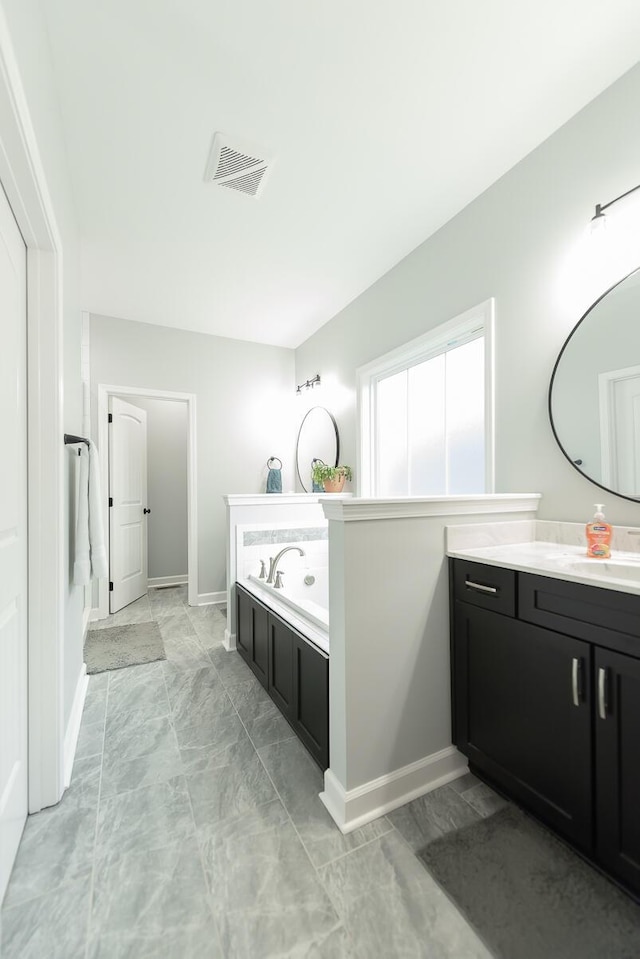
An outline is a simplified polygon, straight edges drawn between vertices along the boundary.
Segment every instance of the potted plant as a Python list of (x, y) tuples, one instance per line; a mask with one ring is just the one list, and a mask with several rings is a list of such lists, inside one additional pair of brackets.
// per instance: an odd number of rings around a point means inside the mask
[(341, 492), (346, 481), (352, 481), (352, 470), (350, 466), (340, 465), (333, 467), (327, 465), (320, 460), (316, 460), (313, 465), (312, 474), (315, 484), (323, 486), (325, 492), (330, 493), (337, 493)]

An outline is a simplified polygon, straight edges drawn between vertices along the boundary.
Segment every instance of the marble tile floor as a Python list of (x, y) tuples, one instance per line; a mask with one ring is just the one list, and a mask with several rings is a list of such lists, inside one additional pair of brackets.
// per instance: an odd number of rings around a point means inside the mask
[(71, 786), (59, 805), (29, 818), (0, 917), (2, 959), (379, 959), (489, 959), (489, 951), (425, 869), (417, 853), (432, 839), (492, 814), (505, 802), (470, 774), (344, 837), (318, 798), (323, 776), (240, 657), (221, 646), (226, 620), (216, 607), (188, 608), (184, 589), (140, 600), (128, 615), (156, 618), (162, 631), (168, 660), (91, 676)]

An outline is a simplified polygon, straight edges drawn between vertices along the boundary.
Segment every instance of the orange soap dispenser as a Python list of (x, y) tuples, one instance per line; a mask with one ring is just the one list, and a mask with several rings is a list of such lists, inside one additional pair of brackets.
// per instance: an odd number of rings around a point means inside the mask
[(587, 549), (587, 556), (591, 558), (599, 558), (603, 559), (610, 558), (611, 552), (610, 546), (612, 535), (612, 528), (610, 524), (606, 522), (603, 512), (603, 504), (595, 504), (596, 510), (593, 520), (586, 525)]

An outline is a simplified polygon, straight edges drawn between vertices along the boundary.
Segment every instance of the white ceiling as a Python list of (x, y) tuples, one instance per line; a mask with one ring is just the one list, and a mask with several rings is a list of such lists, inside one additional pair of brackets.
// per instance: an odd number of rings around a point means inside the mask
[[(292, 347), (297, 346), (635, 63), (640, 53), (640, 4), (635, 0), (542, 0), (532, 4), (505, 0), (321, 0), (42, 0), (48, 21), (72, 179), (83, 240), (83, 306), (91, 312)], [(260, 198), (253, 198), (203, 181), (211, 141), (216, 130), (261, 145), (277, 159)]]

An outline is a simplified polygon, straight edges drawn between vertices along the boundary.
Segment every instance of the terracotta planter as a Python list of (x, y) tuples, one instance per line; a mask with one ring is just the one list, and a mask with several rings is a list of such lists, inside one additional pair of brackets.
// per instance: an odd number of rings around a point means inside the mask
[(345, 484), (345, 475), (341, 475), (333, 479), (324, 480), (323, 485), (324, 491), (327, 493), (341, 493)]

